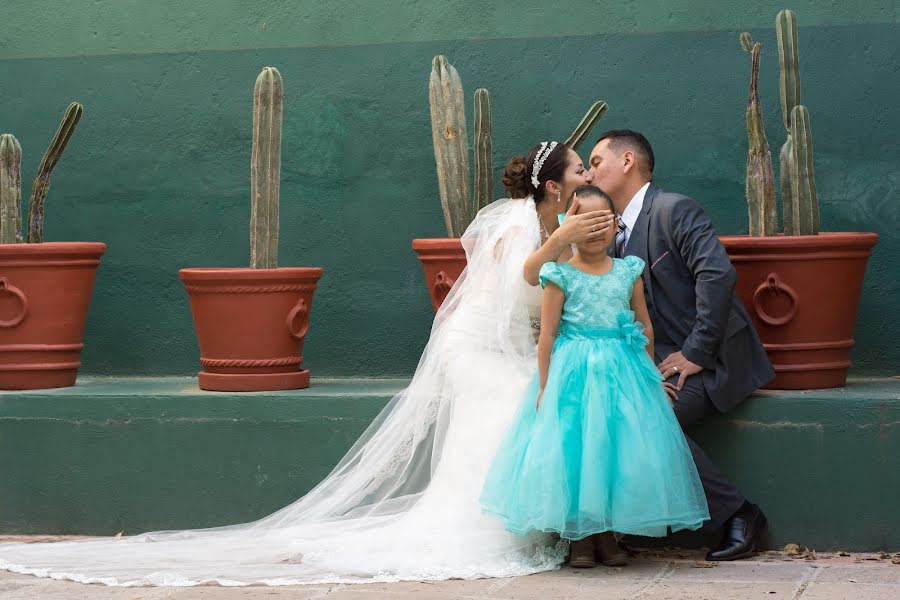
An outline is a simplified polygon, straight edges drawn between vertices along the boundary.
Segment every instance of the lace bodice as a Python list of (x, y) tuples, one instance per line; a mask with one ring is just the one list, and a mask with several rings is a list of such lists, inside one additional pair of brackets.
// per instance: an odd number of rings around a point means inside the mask
[(635, 256), (629, 256), (623, 259), (613, 259), (613, 267), (608, 273), (601, 275), (592, 275), (579, 270), (567, 263), (547, 263), (540, 270), (540, 280), (543, 288), (549, 281), (560, 287), (566, 296), (561, 319), (561, 326), (567, 324), (580, 328), (606, 328), (617, 327), (619, 315), (624, 311), (629, 311), (634, 282), (641, 275), (645, 264), (643, 260)]

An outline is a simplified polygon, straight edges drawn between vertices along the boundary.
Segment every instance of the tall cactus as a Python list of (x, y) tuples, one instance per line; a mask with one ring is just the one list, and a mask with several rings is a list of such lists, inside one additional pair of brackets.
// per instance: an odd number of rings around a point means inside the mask
[(457, 71), (441, 54), (433, 59), (429, 85), (429, 93), (433, 140), (441, 202), (447, 230), (449, 237), (460, 237), (474, 216), (471, 210), (469, 191), (470, 184), (469, 163), (463, 88)]
[(475, 91), (474, 102), (474, 178), (473, 186), (474, 204), (474, 214), (495, 200), (493, 194), (492, 134), (492, 106), (490, 94), (487, 89), (481, 88)]
[(779, 52), (780, 74), (780, 94), (784, 123), (787, 133), (787, 140), (781, 150), (781, 181), (784, 222), (785, 235), (813, 235), (819, 232), (819, 210), (815, 184), (812, 144), (808, 110), (801, 104), (797, 18), (792, 10), (783, 10), (776, 16), (776, 30)]
[(810, 128), (808, 111), (804, 105), (798, 105), (792, 110), (791, 119), (792, 155), (790, 175), (792, 194), (792, 208), (793, 212), (791, 220), (794, 229), (784, 232), (789, 235), (816, 235), (819, 230), (819, 213), (814, 174), (813, 159), (812, 137)]
[(792, 219), (797, 210), (794, 204), (790, 175), (793, 157), (791, 127), (791, 116), (793, 108), (801, 103), (797, 20), (794, 12), (788, 9), (780, 11), (776, 17), (776, 28), (780, 73), (779, 79), (780, 97), (784, 126), (787, 132), (787, 138), (780, 152), (780, 179), (785, 233), (791, 235), (796, 229)]
[(748, 139), (748, 151), (746, 171), (746, 197), (749, 214), (749, 235), (754, 236), (772, 236), (777, 234), (777, 213), (771, 152), (766, 138), (762, 112), (759, 100), (758, 85), (761, 46), (758, 42), (753, 43), (749, 33), (745, 32), (739, 37), (743, 49), (751, 55), (751, 78), (746, 115), (746, 123)]
[(44, 214), (44, 204), (50, 185), (50, 176), (70, 140), (83, 113), (83, 108), (81, 104), (73, 101), (65, 112), (59, 127), (41, 161), (36, 178), (33, 185), (29, 205), (29, 220), (27, 240), (30, 244), (43, 242)]
[[(442, 210), (448, 235), (452, 237), (460, 237), (480, 209), (493, 202), (492, 127), (492, 105), (489, 91), (483, 88), (476, 90), (474, 98), (474, 181), (470, 195), (470, 174), (463, 87), (458, 72), (443, 55), (434, 56), (429, 81), (429, 100), (434, 150)], [(604, 101), (597, 101), (590, 108), (565, 143), (575, 151), (599, 120), (607, 113), (608, 107)]]
[(0, 138), (0, 244), (12, 244), (21, 242), (21, 158), (22, 154), (21, 147), (17, 139), (11, 134), (2, 134)]
[(606, 102), (602, 101), (598, 101), (593, 103), (575, 129), (570, 135), (565, 142), (565, 146), (576, 151), (599, 120), (603, 118), (608, 111), (608, 106)]
[(265, 67), (257, 78), (254, 90), (252, 155), (251, 160), (251, 216), (250, 221), (251, 267), (255, 269), (273, 269), (277, 267), (279, 223), (279, 210), (281, 143), (283, 112), (283, 82), (279, 71), (272, 67)]

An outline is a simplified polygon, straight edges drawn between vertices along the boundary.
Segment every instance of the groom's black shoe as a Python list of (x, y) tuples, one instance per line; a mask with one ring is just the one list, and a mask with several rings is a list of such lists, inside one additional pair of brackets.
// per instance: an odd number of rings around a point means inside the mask
[(767, 519), (758, 506), (745, 501), (744, 505), (725, 523), (724, 528), (725, 532), (723, 540), (719, 547), (709, 552), (705, 558), (709, 561), (727, 561), (747, 558), (755, 553), (767, 529)]

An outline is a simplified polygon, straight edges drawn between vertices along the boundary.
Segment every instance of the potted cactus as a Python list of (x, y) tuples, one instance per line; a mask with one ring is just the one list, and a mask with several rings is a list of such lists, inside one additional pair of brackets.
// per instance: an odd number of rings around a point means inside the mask
[(463, 89), (457, 70), (441, 54), (433, 59), (429, 85), (429, 93), (433, 143), (436, 162), (440, 197), (448, 238), (414, 239), (412, 245), (422, 263), (433, 307), (436, 312), (467, 264), (460, 237), (479, 210), (493, 201), (492, 152), (492, 110), (490, 93), (484, 88), (476, 90), (474, 98), (474, 137), (475, 153), (474, 194), (470, 194), (470, 171)]
[[(441, 54), (433, 58), (429, 84), (429, 94), (432, 131), (440, 197), (448, 238), (414, 239), (412, 245), (422, 263), (433, 307), (436, 312), (466, 266), (466, 257), (460, 237), (479, 211), (493, 201), (492, 132), (492, 106), (489, 91), (483, 88), (476, 90), (474, 97), (474, 182), (470, 193), (469, 153), (463, 90), (458, 72)], [(576, 150), (595, 124), (604, 116), (608, 109), (606, 102), (598, 101), (593, 104), (565, 144)]]
[(105, 244), (96, 242), (44, 242), (44, 208), (52, 172), (72, 137), (83, 113), (82, 104), (72, 103), (65, 112), (60, 125), (42, 159), (32, 189), (28, 210), (27, 232), (23, 232), (21, 193), (21, 146), (13, 134), (0, 135), (0, 358), (0, 389), (13, 390), (67, 387), (75, 384), (83, 342), (83, 335), (98, 264), (106, 249)]
[(849, 232), (820, 233), (809, 111), (801, 103), (796, 14), (785, 9), (775, 18), (780, 68), (781, 105), (787, 138), (780, 152), (780, 184), (782, 200), (784, 233), (778, 233), (772, 160), (765, 134), (757, 89), (761, 44), (753, 43), (748, 33), (741, 33), (741, 45), (751, 56), (751, 79), (746, 118), (749, 144), (746, 180), (746, 197), (749, 209), (749, 236), (724, 236), (722, 240), (738, 274), (737, 291), (749, 311), (775, 369), (777, 377), (765, 387), (772, 389), (813, 389), (843, 386), (846, 381), (853, 341), (853, 332), (867, 261), (879, 237), (873, 233)]
[(265, 67), (257, 78), (254, 91), (251, 169), (250, 268), (198, 268), (182, 269), (179, 274), (188, 294), (200, 348), (202, 370), (198, 377), (201, 389), (220, 391), (257, 391), (295, 389), (309, 387), (310, 371), (301, 368), (303, 343), (307, 332), (314, 290), (323, 270), (319, 268), (278, 268), (279, 199), (283, 100), (282, 77), (276, 68)]

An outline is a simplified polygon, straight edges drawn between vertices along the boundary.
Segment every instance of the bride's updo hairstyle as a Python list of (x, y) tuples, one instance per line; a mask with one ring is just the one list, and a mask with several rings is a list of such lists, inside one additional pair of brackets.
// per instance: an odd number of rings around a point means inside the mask
[[(503, 186), (511, 198), (524, 198), (532, 194), (536, 204), (545, 199), (545, 185), (548, 180), (561, 181), (568, 166), (568, 148), (563, 144), (552, 142), (545, 142), (533, 146), (526, 157), (520, 156), (513, 157), (506, 166), (502, 179)], [(533, 175), (536, 159), (539, 166), (537, 179), (538, 185), (534, 186)], [(547, 150), (552, 143), (556, 145), (547, 156)]]

